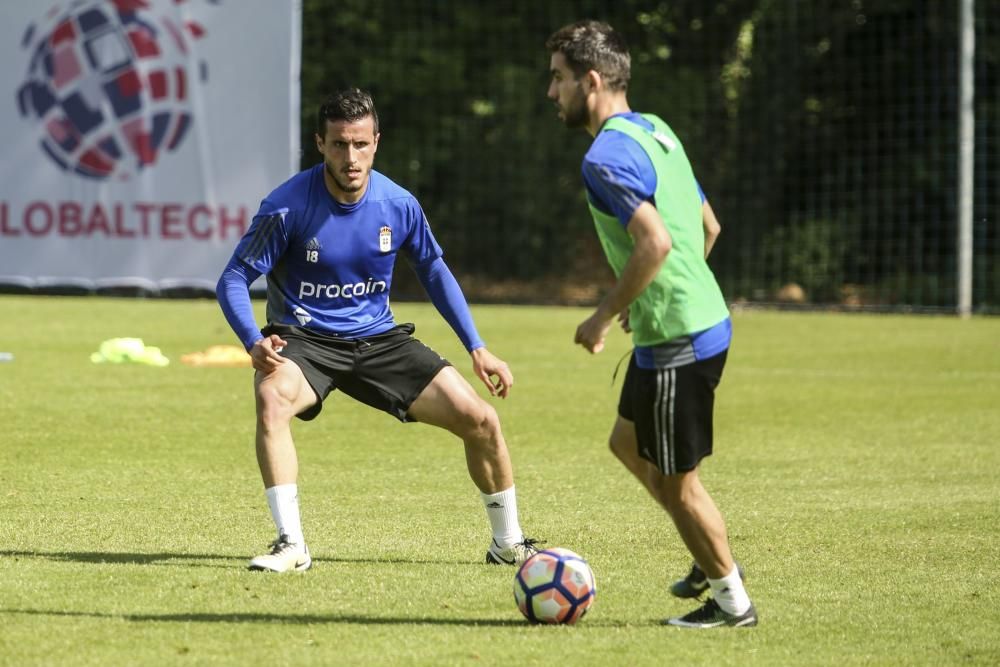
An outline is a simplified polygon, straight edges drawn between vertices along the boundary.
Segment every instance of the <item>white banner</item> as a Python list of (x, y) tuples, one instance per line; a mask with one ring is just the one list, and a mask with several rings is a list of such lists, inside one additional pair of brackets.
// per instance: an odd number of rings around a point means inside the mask
[(213, 288), (238, 239), (243, 234), (263, 197), (299, 168), (300, 5), (298, 0), (3, 0), (0, 10), (0, 174), (0, 282), (39, 286), (67, 283), (92, 287), (132, 285), (153, 289), (184, 286)]

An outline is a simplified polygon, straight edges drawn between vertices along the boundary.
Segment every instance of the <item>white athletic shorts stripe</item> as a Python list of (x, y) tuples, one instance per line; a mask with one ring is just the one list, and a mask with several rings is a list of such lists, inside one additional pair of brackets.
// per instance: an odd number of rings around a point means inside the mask
[(663, 457), (662, 436), (664, 426), (663, 423), (663, 412), (661, 408), (663, 403), (664, 391), (664, 371), (661, 370), (656, 373), (656, 392), (655, 401), (653, 406), (654, 426), (654, 434), (656, 445), (657, 464), (661, 471), (664, 469), (665, 462)]
[(672, 474), (676, 472), (676, 465), (674, 449), (674, 409), (676, 382), (675, 369), (663, 369), (658, 371), (656, 376), (657, 388), (654, 412), (655, 435), (657, 444), (657, 455), (659, 467), (667, 474)]

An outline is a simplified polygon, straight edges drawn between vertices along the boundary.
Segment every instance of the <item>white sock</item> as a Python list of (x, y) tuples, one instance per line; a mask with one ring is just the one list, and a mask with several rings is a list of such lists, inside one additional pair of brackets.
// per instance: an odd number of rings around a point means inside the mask
[(507, 547), (523, 540), (523, 534), (519, 524), (515, 489), (513, 485), (509, 489), (493, 494), (480, 493), (490, 522), (494, 538), (501, 547)]
[(265, 490), (271, 514), (277, 529), (279, 537), (285, 535), (289, 542), (302, 544), (304, 541), (299, 510), (297, 484), (286, 484), (270, 487)]
[(720, 579), (708, 578), (713, 597), (722, 609), (728, 613), (739, 616), (749, 610), (751, 603), (740, 576), (738, 569), (734, 563), (732, 571), (726, 576)]

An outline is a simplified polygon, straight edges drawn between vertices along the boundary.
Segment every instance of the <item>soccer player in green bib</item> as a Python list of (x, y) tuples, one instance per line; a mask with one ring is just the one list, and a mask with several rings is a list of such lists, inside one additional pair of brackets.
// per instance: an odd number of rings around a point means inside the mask
[(590, 209), (602, 247), (618, 280), (591, 316), (578, 326), (574, 341), (592, 353), (600, 352), (615, 318), (633, 338), (634, 348), (621, 392), (617, 419), (610, 437), (611, 450), (669, 514), (695, 562), (689, 574), (672, 585), (671, 593), (680, 598), (697, 598), (709, 588), (712, 593), (703, 606), (683, 616), (665, 619), (664, 624), (693, 628), (757, 625), (757, 613), (744, 587), (742, 573), (731, 553), (724, 519), (698, 477), (700, 461), (712, 453), (714, 391), (722, 376), (732, 332), (727, 305), (706, 259), (720, 228), (695, 178), (683, 147), (674, 132), (657, 115), (632, 113), (626, 99), (631, 57), (623, 37), (604, 22), (582, 21), (560, 28), (548, 40), (551, 80), (547, 93), (567, 127), (584, 129), (595, 138), (583, 161), (582, 171)]

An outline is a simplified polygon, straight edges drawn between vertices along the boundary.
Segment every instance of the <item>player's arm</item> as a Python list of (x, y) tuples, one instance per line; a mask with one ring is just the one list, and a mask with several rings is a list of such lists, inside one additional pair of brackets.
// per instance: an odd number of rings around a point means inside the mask
[(702, 220), (705, 240), (704, 253), (705, 260), (707, 259), (721, 230), (721, 227), (707, 198), (699, 182), (695, 181), (702, 204)]
[(487, 350), (477, 331), (465, 297), (456, 279), (442, 258), (438, 257), (431, 261), (414, 266), (414, 270), (435, 307), (452, 328), (471, 355), (474, 373), (482, 380), (491, 394), (505, 398), (513, 384), (513, 378), (507, 364)]
[(226, 320), (248, 351), (252, 348), (255, 342), (263, 337), (254, 317), (249, 287), (261, 273), (249, 267), (234, 256), (226, 266), (216, 286), (216, 296)]
[(226, 266), (216, 286), (216, 296), (226, 319), (251, 356), (253, 367), (264, 372), (269, 372), (285, 360), (278, 353), (285, 343), (278, 335), (263, 336), (254, 318), (249, 287), (261, 274), (256, 270), (248, 266), (234, 256)]
[(615, 285), (604, 297), (594, 313), (578, 327), (574, 342), (580, 344), (593, 353), (601, 352), (606, 335), (615, 317), (630, 305), (655, 278), (672, 247), (672, 240), (656, 208), (649, 201), (645, 201), (636, 208), (626, 228), (634, 241), (634, 247)]
[(721, 231), (721, 227), (708, 200), (704, 198), (702, 206), (703, 225), (705, 234), (705, 245), (704, 256), (707, 259)]
[(268, 373), (285, 360), (278, 353), (285, 343), (278, 335), (263, 336), (254, 318), (249, 287), (259, 276), (269, 271), (275, 257), (280, 256), (287, 244), (283, 221), (289, 209), (275, 209), (265, 201), (233, 253), (216, 286), (216, 296), (227, 321), (250, 354), (255, 369)]

